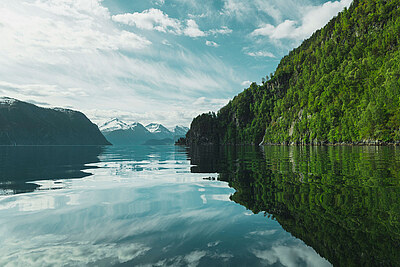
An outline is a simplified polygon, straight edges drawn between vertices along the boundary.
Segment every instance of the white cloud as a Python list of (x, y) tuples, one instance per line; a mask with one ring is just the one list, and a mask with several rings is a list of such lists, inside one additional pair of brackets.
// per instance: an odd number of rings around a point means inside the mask
[(244, 81), (240, 84), (245, 87), (249, 87), (250, 86), (252, 82), (247, 80), (248, 81)]
[(207, 35), (202, 31), (200, 30), (198, 25), (197, 24), (195, 20), (191, 19), (190, 19), (188, 20), (187, 21), (187, 28), (184, 29), (184, 33), (186, 36), (193, 37), (201, 37)]
[(203, 13), (199, 14), (195, 14), (197, 15), (193, 14), (188, 14), (188, 17), (191, 18), (204, 18), (208, 15), (206, 13)]
[[(121, 29), (112, 19), (107, 9), (102, 6), (100, 1), (92, 1), (92, 6), (83, 0), (61, 0), (57, 1), (33, 0), (0, 2), (0, 30), (2, 38), (0, 45), (0, 91), (2, 95), (37, 103), (45, 102), (52, 106), (68, 107), (82, 111), (91, 119), (97, 121), (113, 117), (115, 113), (134, 119), (138, 118), (148, 121), (157, 121), (172, 127), (177, 122), (186, 126), (200, 112), (215, 111), (221, 108), (219, 99), (226, 99), (234, 94), (229, 81), (239, 84), (238, 75), (219, 58), (209, 54), (195, 54), (169, 37), (152, 35), (148, 38), (136, 32), (134, 27), (129, 31)], [(205, 35), (194, 20), (187, 21), (183, 24), (165, 16), (161, 16), (155, 23), (140, 19), (141, 27), (152, 27), (156, 30), (174, 31), (177, 29), (193, 37)], [(199, 97), (212, 94), (218, 102), (208, 101), (205, 106), (192, 107), (191, 103)]]
[(153, 9), (145, 10), (139, 14), (139, 12), (131, 13), (120, 14), (112, 16), (112, 20), (117, 22), (136, 27), (140, 29), (151, 30), (156, 30), (162, 32), (169, 32), (177, 34), (182, 34), (182, 27), (181, 22), (177, 19), (171, 18), (161, 10), (152, 8)]
[(208, 46), (215, 47), (219, 47), (219, 44), (213, 41), (206, 40), (206, 45)]
[(229, 34), (233, 32), (233, 30), (225, 26), (223, 26), (219, 29), (214, 29), (207, 31), (211, 34), (217, 35), (218, 34), (226, 35)]
[(154, 3), (159, 6), (161, 6), (165, 4), (165, 0), (155, 0)]
[(349, 7), (353, 0), (341, 0), (333, 2), (329, 1), (320, 6), (315, 6), (304, 8), (305, 12), (302, 17), (299, 21), (290, 20), (288, 19), (281, 23), (276, 26), (269, 24), (263, 24), (258, 28), (251, 33), (251, 36), (267, 36), (273, 39), (291, 39), (302, 40), (312, 35), (312, 33), (321, 28), (328, 23), (330, 19), (331, 19), (346, 7)]
[(168, 40), (164, 39), (164, 41), (163, 39), (161, 43), (164, 45), (168, 46), (172, 46), (172, 45)]
[(207, 35), (202, 31), (200, 30), (195, 20), (191, 19), (187, 20), (186, 23), (186, 28), (181, 21), (177, 19), (171, 18), (161, 10), (152, 8), (153, 9), (145, 10), (142, 12), (120, 14), (112, 16), (112, 20), (120, 23), (146, 30), (155, 30), (160, 32), (171, 33), (178, 35), (185, 35), (191, 37), (199, 37)]
[[(91, 53), (100, 50), (111, 50), (126, 49), (130, 50), (143, 49), (152, 43), (144, 37), (131, 32), (117, 30), (107, 23), (108, 17), (106, 11), (98, 6), (98, 2), (94, 1), (94, 8), (89, 11), (93, 12), (91, 17), (87, 13), (88, 12), (86, 5), (79, 5), (80, 1), (74, 1), (60, 0), (56, 4), (50, 1), (38, 1), (34, 3), (22, 4), (0, 5), (0, 23), (2, 26), (2, 41), (0, 45), (0, 49), (7, 52), (6, 56), (20, 59), (18, 60), (28, 59), (39, 61), (46, 61), (50, 63), (64, 63), (68, 60), (64, 56), (60, 57), (52, 57), (52, 53), (56, 53), (62, 51)], [(30, 12), (47, 12), (42, 16), (34, 16)], [(80, 7), (73, 10), (75, 6)], [(43, 53), (48, 55), (43, 57)]]
[(238, 18), (240, 18), (250, 10), (252, 10), (251, 9), (250, 5), (246, 2), (245, 2), (238, 0), (225, 0), (223, 8), (223, 11), (220, 13), (223, 14), (231, 16), (235, 16)]
[(264, 57), (275, 58), (275, 55), (270, 52), (264, 51), (258, 51), (256, 52), (247, 52), (246, 54), (253, 57)]

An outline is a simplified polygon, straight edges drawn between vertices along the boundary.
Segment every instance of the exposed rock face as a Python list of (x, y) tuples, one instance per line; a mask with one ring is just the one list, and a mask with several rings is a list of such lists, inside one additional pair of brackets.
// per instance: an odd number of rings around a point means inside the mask
[(10, 98), (0, 98), (0, 145), (111, 145), (101, 133), (96, 125), (91, 122), (83, 113), (67, 109), (55, 108), (56, 109), (42, 108), (35, 105)]

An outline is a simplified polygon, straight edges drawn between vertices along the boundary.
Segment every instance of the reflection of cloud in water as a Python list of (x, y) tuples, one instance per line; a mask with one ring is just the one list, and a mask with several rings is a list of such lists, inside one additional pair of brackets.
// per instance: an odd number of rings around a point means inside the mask
[(287, 267), (295, 267), (300, 265), (320, 267), (331, 266), (331, 264), (326, 260), (318, 255), (312, 248), (305, 245), (301, 243), (295, 246), (286, 246), (280, 245), (274, 246), (268, 250), (252, 250), (253, 254), (258, 258), (263, 260), (269, 265), (271, 265), (279, 263)]
[(221, 243), (222, 242), (218, 240), (218, 241), (208, 243), (207, 246), (210, 247), (214, 247)]
[(199, 262), (207, 253), (204, 251), (194, 251), (184, 257), (184, 259), (187, 264), (187, 266), (197, 266)]
[(0, 210), (7, 210), (16, 209), (19, 211), (28, 212), (32, 211), (36, 211), (48, 209), (55, 209), (55, 200), (53, 196), (44, 194), (40, 195), (34, 195), (30, 195), (22, 196), (17, 197), (14, 195), (0, 199)]
[(111, 243), (95, 244), (83, 241), (65, 242), (63, 236), (46, 235), (31, 238), (28, 243), (24, 240), (20, 241), (10, 241), (7, 247), (3, 247), (0, 251), (0, 266), (80, 266), (90, 264), (95, 264), (103, 260), (107, 260), (110, 265), (127, 262), (137, 257), (144, 255), (150, 248), (138, 243), (131, 244), (115, 243)]
[(275, 229), (273, 230), (257, 231), (250, 232), (249, 235), (265, 236), (267, 236), (275, 234), (278, 231)]
[(168, 259), (164, 259), (154, 263), (140, 265), (141, 267), (160, 266), (198, 266), (200, 262), (203, 258), (219, 259), (225, 262), (234, 257), (232, 254), (226, 253), (217, 253), (209, 251), (200, 250), (196, 250), (184, 255), (176, 256)]
[[(37, 182), (44, 188), (66, 185), (64, 189), (0, 197), (0, 262), (0, 266), (7, 264), (32, 266), (55, 265), (111, 265), (125, 262), (130, 265), (150, 264), (147, 266), (194, 266), (208, 262), (233, 263), (252, 252), (248, 260), (256, 264), (268, 262), (261, 255), (268, 253), (268, 259), (276, 263), (284, 261), (279, 258), (279, 253), (286, 250), (281, 248), (264, 251), (267, 247), (263, 245), (268, 235), (274, 233), (270, 226), (265, 228), (265, 220), (269, 220), (260, 215), (244, 216), (244, 212), (254, 215), (251, 211), (230, 202), (229, 197), (234, 191), (226, 182), (203, 180), (205, 174), (197, 173), (188, 173), (190, 166), (168, 158), (161, 163), (147, 157), (130, 160), (128, 156), (112, 162), (90, 163), (92, 175), (78, 180), (59, 180), (63, 183), (48, 181)], [(304, 262), (319, 262), (301, 253), (289, 245), (289, 251)], [(287, 241), (286, 236), (275, 235), (280, 239)]]
[(225, 201), (229, 202), (231, 201), (230, 198), (230, 194), (213, 194), (215, 195), (210, 195), (210, 198), (214, 200), (221, 201)]

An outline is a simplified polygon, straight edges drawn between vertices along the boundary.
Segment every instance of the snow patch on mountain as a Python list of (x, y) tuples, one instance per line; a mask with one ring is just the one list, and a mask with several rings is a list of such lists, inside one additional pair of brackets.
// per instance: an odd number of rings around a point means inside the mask
[(119, 145), (144, 144), (172, 144), (176, 141), (181, 137), (184, 137), (189, 129), (183, 126), (176, 126), (171, 130), (167, 129), (166, 127), (161, 124), (157, 123), (151, 123), (145, 126), (138, 122), (133, 123), (129, 124), (122, 121), (116, 118), (115, 118), (101, 125), (99, 128), (104, 135), (111, 143)]
[(127, 130), (132, 127), (131, 126), (120, 120), (116, 118), (112, 119), (99, 126), (100, 131), (103, 132), (110, 132), (120, 130)]
[(18, 102), (18, 100), (12, 98), (6, 97), (0, 97), (0, 104), (4, 104), (11, 105), (15, 103), (16, 102)]
[(154, 133), (171, 133), (167, 128), (160, 124), (156, 123), (151, 123), (146, 126), (146, 128), (147, 128), (149, 132)]

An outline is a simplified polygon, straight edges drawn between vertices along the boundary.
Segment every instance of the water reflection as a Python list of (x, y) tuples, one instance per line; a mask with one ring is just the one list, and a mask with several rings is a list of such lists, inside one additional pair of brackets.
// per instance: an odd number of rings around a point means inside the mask
[(81, 179), (65, 180), (68, 185), (61, 190), (40, 191), (24, 194), (0, 196), (0, 266), (52, 266), (56, 265), (123, 266), (260, 266), (268, 265), (283, 266), (329, 266), (328, 262), (317, 254), (312, 248), (282, 229), (278, 222), (264, 217), (262, 214), (256, 215), (230, 200), (234, 191), (226, 182), (203, 179), (207, 177), (216, 177), (217, 173), (192, 173), (187, 151), (171, 146), (167, 147), (108, 147), (103, 150), (96, 161), (85, 165), (86, 171), (92, 174)]
[(279, 147), (265, 147), (263, 151), (250, 147), (199, 148), (190, 150), (192, 162), (201, 165), (191, 170), (196, 172), (218, 171), (220, 180), (225, 181), (236, 190), (231, 199), (256, 213), (265, 212), (271, 215), (289, 232), (303, 241), (336, 266), (400, 266), (400, 180), (400, 156), (398, 148), (386, 147)]
[[(27, 182), (41, 180), (54, 180), (61, 179), (82, 178), (91, 174), (84, 171), (89, 168), (85, 164), (99, 162), (98, 156), (103, 152), (103, 147), (88, 146), (84, 147), (72, 146), (18, 146), (14, 147), (6, 146), (0, 146), (0, 194), (11, 194), (32, 192), (41, 185)], [(57, 183), (42, 183), (43, 188), (58, 188)]]
[[(63, 189), (0, 196), (0, 266), (74, 266), (78, 265), (101, 266), (276, 266), (351, 266), (399, 266), (399, 182), (400, 160), (397, 148), (330, 147), (326, 148), (266, 147), (262, 150), (255, 147), (212, 147), (187, 149), (171, 146), (145, 147), (115, 147), (64, 151), (43, 153), (38, 147), (36, 152), (22, 151), (15, 153), (14, 160), (3, 161), (2, 168), (11, 167), (7, 177), (15, 184), (33, 181), (42, 188), (58, 186)], [(85, 176), (80, 179), (69, 179), (80, 175)]]

